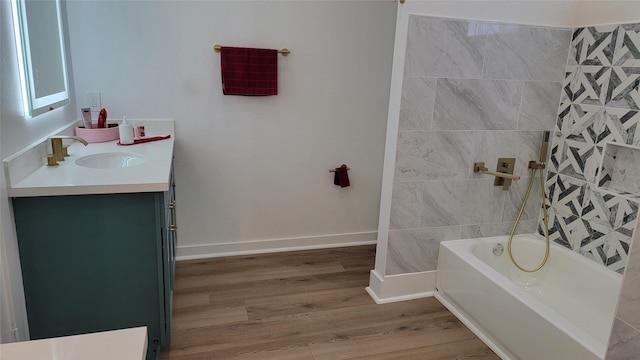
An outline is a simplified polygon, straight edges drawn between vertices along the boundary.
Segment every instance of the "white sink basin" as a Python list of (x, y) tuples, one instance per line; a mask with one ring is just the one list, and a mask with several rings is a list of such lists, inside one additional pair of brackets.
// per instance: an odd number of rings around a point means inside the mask
[(141, 154), (128, 152), (109, 152), (103, 153), (89, 155), (78, 158), (75, 163), (80, 166), (90, 168), (106, 169), (134, 167), (143, 163), (147, 160), (146, 156)]

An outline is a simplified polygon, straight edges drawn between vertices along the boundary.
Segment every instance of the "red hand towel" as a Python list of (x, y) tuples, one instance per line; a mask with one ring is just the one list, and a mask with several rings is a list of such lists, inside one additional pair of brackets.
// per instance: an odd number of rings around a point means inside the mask
[(350, 184), (347, 170), (348, 170), (347, 166), (343, 164), (339, 167), (335, 169), (334, 182), (335, 185), (338, 185), (342, 187), (342, 188), (350, 186)]
[(168, 139), (172, 136), (171, 135), (167, 135), (165, 136), (161, 136), (142, 138), (143, 139), (134, 140), (134, 143), (130, 144), (124, 144), (120, 143), (120, 141), (117, 142), (117, 145), (122, 146), (128, 146), (138, 144), (155, 141), (161, 140)]
[(229, 47), (221, 47), (221, 64), (222, 86), (224, 95), (277, 95), (278, 90), (277, 73), (277, 50), (273, 49), (261, 49)]

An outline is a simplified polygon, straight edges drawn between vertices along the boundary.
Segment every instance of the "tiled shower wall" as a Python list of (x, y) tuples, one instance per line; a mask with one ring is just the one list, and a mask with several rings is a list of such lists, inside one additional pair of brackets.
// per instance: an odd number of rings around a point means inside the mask
[(602, 190), (597, 185), (606, 185), (611, 179), (609, 174), (598, 174), (604, 146), (608, 142), (640, 146), (640, 112), (640, 95), (638, 85), (640, 81), (640, 24), (628, 24), (578, 28), (574, 30), (561, 98), (555, 138), (549, 165), (547, 180), (551, 234), (553, 240), (584, 255), (613, 270), (623, 273), (638, 208), (637, 197)]
[(621, 292), (618, 301), (616, 315), (608, 347), (607, 360), (636, 359), (640, 353), (640, 313), (638, 310), (640, 307), (640, 226), (636, 225), (636, 231), (630, 251), (623, 280)]
[[(439, 241), (443, 240), (491, 236), (508, 234), (515, 219), (530, 177), (526, 162), (538, 159), (542, 130), (552, 130), (555, 126), (566, 61), (572, 34), (570, 29), (540, 27), (417, 16), (410, 16), (397, 148), (388, 245), (386, 275), (436, 270)], [(493, 177), (472, 173), (473, 162), (483, 161), (490, 170), (495, 170), (498, 157), (513, 157), (517, 159), (515, 173), (523, 177), (507, 191), (493, 185)], [(541, 202), (537, 180), (518, 230), (521, 234), (535, 232)]]

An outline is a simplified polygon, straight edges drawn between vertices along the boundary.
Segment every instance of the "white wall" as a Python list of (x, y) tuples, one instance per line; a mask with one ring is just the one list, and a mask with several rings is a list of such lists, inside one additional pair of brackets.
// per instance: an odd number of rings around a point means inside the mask
[(620, 23), (640, 22), (640, 1), (623, 1), (611, 0), (601, 1), (577, 0), (578, 4), (574, 16), (572, 24), (575, 27), (579, 27), (599, 24)]
[(418, 14), (457, 18), (488, 20), (526, 24), (567, 27), (577, 27), (600, 24), (640, 22), (640, 1), (634, 0), (603, 0), (599, 1), (589, 0), (499, 0), (495, 1), (475, 0), (408, 0), (406, 4), (410, 7), (409, 12)]
[[(349, 241), (374, 240), (377, 223), (396, 9), (392, 2), (370, 1), (72, 1), (67, 3), (77, 102), (82, 105), (86, 91), (101, 91), (102, 103), (114, 118), (174, 118), (176, 122), (176, 171), (179, 212), (179, 255), (238, 251), (302, 245), (318, 245)], [(230, 46), (288, 48), (293, 52), (287, 57), (279, 56), (279, 95), (274, 97), (222, 96), (220, 81), (220, 56), (211, 49), (215, 43)], [(343, 163), (350, 165), (351, 188), (343, 189), (335, 186), (328, 170)]]
[(443, 17), (517, 23), (522, 24), (570, 27), (576, 10), (575, 1), (563, 0), (495, 0), (491, 1), (479, 0), (407, 0), (402, 10), (409, 13)]
[[(0, 159), (3, 159), (31, 144), (45, 137), (65, 125), (71, 120), (77, 117), (77, 111), (74, 99), (66, 106), (34, 118), (30, 118), (24, 115), (22, 103), (11, 8), (9, 1), (1, 0), (0, 5), (0, 86)], [(18, 329), (16, 335), (18, 340), (26, 340), (28, 336), (27, 324), (17, 243), (11, 210), (10, 202), (7, 196), (4, 169), (0, 166), (0, 245), (0, 249), (3, 253), (3, 260), (0, 266), (3, 290), (0, 294), (0, 309), (2, 342), (13, 340), (13, 335), (7, 336), (10, 332), (11, 321)], [(73, 84), (70, 82), (70, 89), (73, 93)]]
[[(2, 139), (0, 151), (2, 160), (13, 154), (65, 125), (71, 120), (79, 117), (79, 111), (75, 105), (75, 99), (71, 98), (71, 103), (65, 106), (33, 118), (24, 115), (21, 94), (12, 18), (10, 1), (0, 1), (1, 5), (0, 12), (2, 17), (1, 52), (2, 59), (1, 78), (2, 104), (0, 121), (1, 121), (0, 135)], [(70, 90), (73, 90), (73, 79), (70, 75)]]

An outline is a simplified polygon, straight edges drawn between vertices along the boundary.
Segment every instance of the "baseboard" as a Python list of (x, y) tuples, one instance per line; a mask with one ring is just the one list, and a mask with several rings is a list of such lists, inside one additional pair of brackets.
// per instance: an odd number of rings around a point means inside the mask
[(365, 289), (376, 303), (381, 304), (409, 300), (420, 298), (434, 296), (436, 278), (436, 271), (432, 271), (413, 273), (386, 276), (382, 277), (373, 269), (370, 274), (370, 286)]
[(208, 244), (204, 245), (178, 246), (176, 260), (186, 260), (206, 258), (256, 254), (328, 248), (369, 245), (376, 244), (377, 232), (369, 232), (351, 233), (292, 238), (274, 239), (233, 243)]

